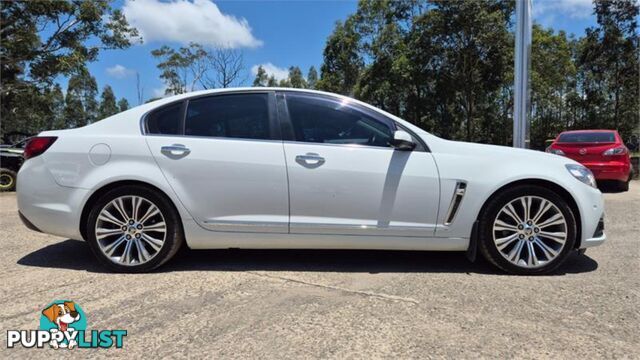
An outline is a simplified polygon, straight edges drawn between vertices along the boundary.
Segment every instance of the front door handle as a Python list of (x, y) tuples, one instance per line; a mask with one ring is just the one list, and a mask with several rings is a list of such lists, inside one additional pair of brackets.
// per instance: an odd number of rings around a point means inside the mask
[(325, 163), (325, 159), (318, 154), (316, 153), (307, 153), (304, 155), (297, 155), (296, 158), (296, 162), (301, 165), (306, 167), (313, 168), (318, 167)]
[(171, 158), (180, 158), (186, 156), (190, 153), (190, 149), (181, 144), (172, 144), (174, 145), (166, 146), (162, 146), (161, 148), (161, 152), (165, 155)]

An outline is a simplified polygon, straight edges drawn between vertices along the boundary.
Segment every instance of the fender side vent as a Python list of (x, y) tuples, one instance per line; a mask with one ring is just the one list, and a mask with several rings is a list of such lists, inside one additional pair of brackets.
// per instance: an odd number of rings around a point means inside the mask
[(449, 208), (444, 225), (450, 225), (454, 220), (466, 191), (466, 183), (458, 181), (456, 185), (454, 193)]

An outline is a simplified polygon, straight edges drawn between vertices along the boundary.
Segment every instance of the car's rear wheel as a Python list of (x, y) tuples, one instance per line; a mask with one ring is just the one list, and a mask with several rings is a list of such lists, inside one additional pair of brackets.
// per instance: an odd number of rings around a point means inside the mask
[(479, 238), (480, 251), (487, 260), (499, 268), (509, 273), (529, 275), (549, 273), (554, 270), (563, 263), (574, 248), (576, 233), (576, 224), (574, 214), (565, 200), (555, 192), (540, 186), (521, 185), (506, 190), (490, 200), (481, 216), (479, 224)]
[(16, 186), (16, 182), (17, 176), (15, 172), (11, 170), (4, 168), (0, 168), (0, 191), (14, 191)]
[(114, 271), (123, 272), (144, 272), (152, 270), (162, 265), (173, 257), (183, 243), (183, 233), (178, 213), (166, 197), (144, 186), (133, 185), (120, 187), (107, 192), (96, 201), (90, 212), (86, 226), (87, 240), (93, 252), (103, 265)]

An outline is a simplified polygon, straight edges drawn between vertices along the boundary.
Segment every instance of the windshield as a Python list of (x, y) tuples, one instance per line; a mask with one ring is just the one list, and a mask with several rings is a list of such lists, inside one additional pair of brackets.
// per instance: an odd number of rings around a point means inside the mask
[(561, 134), (558, 140), (559, 143), (611, 143), (615, 142), (615, 134), (612, 132), (575, 132), (573, 133), (569, 133)]

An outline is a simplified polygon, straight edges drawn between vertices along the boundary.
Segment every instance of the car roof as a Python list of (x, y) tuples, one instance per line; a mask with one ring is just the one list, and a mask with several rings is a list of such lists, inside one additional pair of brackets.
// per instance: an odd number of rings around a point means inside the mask
[[(141, 120), (150, 112), (168, 105), (184, 100), (208, 95), (242, 93), (261, 92), (269, 91), (280, 92), (296, 92), (308, 94), (313, 94), (351, 101), (364, 107), (372, 110), (398, 122), (403, 126), (415, 132), (429, 134), (429, 133), (418, 127), (395, 115), (362, 101), (340, 94), (308, 89), (276, 87), (237, 87), (235, 88), (227, 88), (203, 90), (196, 91), (165, 97), (143, 104), (136, 106), (102, 120), (94, 122), (84, 127), (72, 129), (77, 132), (88, 132), (115, 133), (122, 134), (123, 132), (136, 133), (140, 133), (141, 129)], [(41, 133), (41, 136), (58, 136), (63, 130), (52, 130)]]

